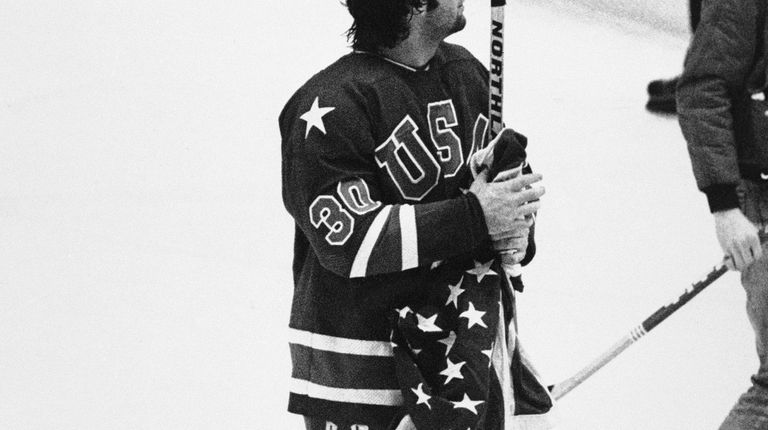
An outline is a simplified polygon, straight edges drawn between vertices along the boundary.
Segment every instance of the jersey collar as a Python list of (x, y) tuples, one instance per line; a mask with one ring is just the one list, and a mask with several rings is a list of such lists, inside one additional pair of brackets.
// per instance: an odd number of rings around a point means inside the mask
[(413, 67), (396, 61), (386, 57), (380, 54), (373, 52), (361, 50), (354, 50), (353, 53), (358, 54), (365, 54), (375, 56), (397, 66), (413, 72), (422, 72), (430, 70), (430, 60), (425, 66), (418, 68)]

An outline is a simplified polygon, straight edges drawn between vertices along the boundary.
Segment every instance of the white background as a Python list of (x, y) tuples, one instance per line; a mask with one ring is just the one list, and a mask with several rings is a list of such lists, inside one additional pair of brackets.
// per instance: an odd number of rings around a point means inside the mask
[[(281, 204), (278, 114), (290, 95), (310, 76), (348, 50), (343, 36), (350, 19), (339, 2), (212, 2), (86, 1), (8, 1), (0, 13), (0, 429), (301, 429), (301, 420), (285, 412), (290, 368), (286, 331), (291, 295), (292, 222)], [(522, 338), (549, 383), (569, 376), (717, 263), (719, 253), (704, 198), (695, 189), (684, 143), (674, 118), (652, 115), (644, 110), (646, 82), (678, 73), (686, 47), (684, 4), (668, 17), (666, 31), (598, 14), (578, 6), (544, 7), (529, 0), (508, 5), (506, 122), (530, 137), (529, 160), (544, 175), (548, 191), (538, 222), (538, 257), (524, 274), (528, 290), (519, 298)], [(744, 296), (735, 274), (728, 275), (560, 402), (563, 429), (715, 429), (757, 367), (752, 336), (744, 311)], [(452, 38), (486, 61), (488, 46), (488, 5), (467, 0), (468, 28)]]

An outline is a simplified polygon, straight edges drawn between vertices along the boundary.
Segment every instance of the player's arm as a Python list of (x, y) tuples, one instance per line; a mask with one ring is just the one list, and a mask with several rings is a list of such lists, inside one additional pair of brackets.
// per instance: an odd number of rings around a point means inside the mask
[[(285, 205), (308, 240), (323, 266), (338, 275), (349, 277), (360, 277), (406, 270), (436, 262), (474, 249), (487, 239), (488, 234), (481, 207), (474, 195), (466, 195), (453, 199), (430, 203), (390, 204), (382, 202), (383, 193), (377, 175), (376, 149), (380, 143), (374, 140), (362, 95), (345, 92), (326, 92), (292, 99), (281, 117), (281, 131), (283, 135), (283, 195)], [(410, 154), (419, 162), (419, 154)]]
[(756, 16), (755, 2), (747, 1), (722, 0), (705, 4), (701, 21), (689, 47), (677, 92), (679, 121), (688, 146), (698, 187), (707, 195), (712, 212), (738, 207), (735, 188), (740, 179), (737, 152), (734, 134), (733, 100), (747, 96), (741, 93), (755, 58), (756, 42), (758, 32)]
[(746, 102), (747, 95), (743, 93), (743, 87), (749, 76), (755, 56), (757, 35), (762, 33), (762, 27), (758, 29), (756, 3), (725, 0), (705, 5), (702, 20), (690, 45), (678, 89), (678, 108), (680, 125), (687, 142), (698, 187), (706, 194), (710, 209), (713, 214), (718, 241), (724, 253), (730, 257), (727, 264), (730, 269), (742, 270), (762, 255), (756, 227), (739, 211), (736, 187), (740, 180), (733, 113), (735, 100)]
[[(452, 199), (429, 203), (389, 204), (382, 202), (383, 193), (378, 181), (376, 149), (379, 145), (373, 141), (363, 107), (351, 97), (332, 94), (319, 100), (319, 106), (334, 107), (340, 112), (328, 111), (323, 118), (324, 133), (317, 126), (307, 130), (303, 121), (290, 121), (290, 108), (282, 115), (284, 165), (283, 170), (283, 193), (285, 205), (310, 243), (323, 266), (340, 276), (361, 277), (402, 271), (421, 266), (428, 266), (438, 261), (471, 251), (487, 241), (489, 230), (484, 209), (493, 214), (501, 210), (482, 205), (480, 200), (502, 191), (507, 184), (479, 184), (474, 187), (479, 195), (471, 193)], [(500, 229), (504, 216), (500, 214), (488, 220), (492, 229)], [(311, 107), (302, 105), (296, 109), (299, 115)], [(411, 154), (418, 163), (419, 154)]]

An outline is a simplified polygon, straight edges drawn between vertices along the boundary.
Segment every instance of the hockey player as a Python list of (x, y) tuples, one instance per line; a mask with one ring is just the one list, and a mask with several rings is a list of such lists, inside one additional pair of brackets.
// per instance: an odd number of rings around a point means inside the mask
[[(512, 175), (503, 171), (491, 182), (485, 169), (473, 179), (468, 166), (470, 158), (487, 143), (487, 72), (480, 62), (464, 49), (443, 40), (465, 26), (462, 0), (348, 0), (346, 5), (354, 20), (349, 33), (355, 49), (309, 80), (289, 101), (280, 116), (284, 204), (296, 223), (293, 269), (295, 282), (290, 324), (290, 345), (293, 368), (288, 411), (304, 415), (307, 429), (337, 429), (376, 430), (413, 428), (414, 418), (424, 430), (435, 424), (429, 413), (433, 408), (455, 413), (456, 421), (433, 428), (514, 429), (510, 411), (535, 416), (548, 410), (552, 403), (514, 346), (514, 329), (508, 334), (504, 324), (512, 317), (499, 309), (513, 309), (513, 296), (508, 292), (494, 247), (516, 249), (517, 262), (525, 258), (531, 226), (530, 215), (537, 211), (543, 191), (539, 174)], [(414, 322), (418, 331), (444, 344), (445, 372), (441, 387), (426, 385), (407, 386), (410, 379), (399, 369), (393, 346), (407, 326), (395, 321), (400, 317)], [(427, 303), (442, 291), (445, 301), (457, 311), (448, 316), (466, 341), (456, 342), (456, 334)], [(525, 375), (521, 393), (536, 393), (516, 408), (509, 392), (513, 381), (498, 376)], [(492, 144), (510, 143), (517, 135), (506, 129)], [(406, 344), (403, 353), (413, 361), (420, 351)], [(460, 355), (466, 363), (447, 361)], [(496, 306), (496, 312), (480, 305)]]

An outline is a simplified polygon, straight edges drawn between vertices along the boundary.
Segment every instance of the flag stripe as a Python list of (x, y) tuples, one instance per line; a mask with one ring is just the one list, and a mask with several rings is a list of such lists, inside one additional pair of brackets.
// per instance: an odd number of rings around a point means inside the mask
[(405, 270), (417, 267), (419, 266), (417, 231), (416, 222), (415, 207), (411, 205), (402, 205), (399, 211), (399, 215), (401, 235), (402, 263), (402, 269)]
[(402, 394), (399, 389), (387, 390), (357, 389), (349, 389), (330, 387), (317, 384), (304, 380), (292, 378), (290, 385), (290, 391), (295, 394), (304, 395), (315, 398), (338, 402), (364, 404), (387, 406), (398, 406), (403, 404), (403, 399)]
[(318, 350), (322, 350), (339, 353), (357, 355), (370, 356), (393, 357), (392, 347), (388, 341), (373, 341), (345, 338), (319, 334), (307, 331), (289, 328), (289, 343), (294, 344), (301, 345)]
[(366, 276), (367, 268), (371, 253), (386, 222), (392, 207), (393, 206), (389, 205), (384, 207), (378, 214), (370, 226), (359, 248), (351, 268), (350, 275), (353, 278)]

